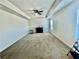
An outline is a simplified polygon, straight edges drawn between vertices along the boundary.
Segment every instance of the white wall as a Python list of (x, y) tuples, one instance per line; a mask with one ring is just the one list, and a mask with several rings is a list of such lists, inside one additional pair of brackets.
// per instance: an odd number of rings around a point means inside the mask
[(28, 26), (28, 21), (25, 19), (19, 17), (15, 15), (0, 9), (0, 53), (2, 51), (17, 41), (27, 34), (28, 34), (29, 27)]
[(54, 21), (54, 27), (52, 33), (57, 37), (60, 39), (66, 41), (64, 42), (69, 44), (75, 40), (75, 30), (77, 18), (77, 10), (79, 7), (79, 0), (74, 0), (74, 2), (65, 8), (63, 9), (52, 17)]
[(30, 27), (31, 29), (35, 29), (37, 27), (43, 27), (43, 31), (46, 32), (50, 31), (49, 30), (49, 26), (48, 28), (49, 24), (49, 21), (45, 18), (40, 18), (38, 19), (32, 19), (30, 22)]

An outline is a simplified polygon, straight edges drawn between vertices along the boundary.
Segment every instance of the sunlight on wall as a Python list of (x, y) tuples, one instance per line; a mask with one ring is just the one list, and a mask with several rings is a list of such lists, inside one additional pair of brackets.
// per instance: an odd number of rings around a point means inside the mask
[(49, 32), (53, 31), (53, 20), (50, 15), (47, 19), (48, 19), (49, 25)]
[(77, 12), (77, 20), (76, 27), (75, 38), (77, 41), (79, 38), (79, 9)]

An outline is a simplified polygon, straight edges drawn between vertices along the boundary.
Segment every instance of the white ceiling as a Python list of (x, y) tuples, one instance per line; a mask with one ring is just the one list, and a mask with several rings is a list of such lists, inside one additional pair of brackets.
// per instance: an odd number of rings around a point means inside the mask
[[(31, 19), (29, 18), (34, 19), (37, 18), (35, 19), (40, 18), (45, 18), (45, 16), (53, 15), (55, 13), (59, 11), (65, 7), (69, 5), (70, 5), (70, 3), (74, 0), (0, 0), (0, 4), (4, 7), (3, 9), (8, 11), (8, 12), (12, 13), (16, 14), (16, 15), (21, 17)], [(34, 9), (42, 9), (44, 11), (41, 16), (39, 15), (36, 16), (36, 14), (35, 16), (32, 10)], [(30, 11), (29, 12), (29, 10), (30, 10)], [(10, 11), (11, 11), (12, 12), (10, 12)]]
[(9, 1), (13, 4), (18, 8), (24, 12), (26, 14), (31, 17), (40, 17), (38, 16), (40, 15), (36, 16), (33, 14), (31, 13), (33, 12), (28, 10), (36, 9), (40, 9), (44, 10), (43, 15), (42, 13), (41, 17), (46, 16), (47, 13), (51, 6), (55, 0), (7, 0)]

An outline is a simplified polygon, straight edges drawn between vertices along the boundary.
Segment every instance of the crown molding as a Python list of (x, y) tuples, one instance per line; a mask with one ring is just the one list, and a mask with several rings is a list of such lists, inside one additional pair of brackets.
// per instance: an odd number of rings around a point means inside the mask
[(5, 6), (19, 14), (27, 18), (28, 19), (30, 19), (30, 17), (28, 16), (18, 8), (12, 4), (12, 3), (7, 0), (0, 0), (0, 4), (1, 4)]
[(54, 10), (52, 14), (53, 15), (60, 11), (61, 10), (69, 5), (73, 0), (62, 0), (57, 6)]

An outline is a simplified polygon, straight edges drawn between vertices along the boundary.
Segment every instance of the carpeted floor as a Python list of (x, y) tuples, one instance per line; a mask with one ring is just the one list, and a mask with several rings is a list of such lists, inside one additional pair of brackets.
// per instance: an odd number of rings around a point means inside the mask
[(67, 55), (66, 55), (70, 49), (62, 43), (55, 37), (48, 33), (41, 33), (43, 34), (40, 33), (38, 34), (33, 34), (27, 37), (26, 35), (23, 39), (22, 39), (10, 47), (2, 53), (2, 59), (68, 59)]

